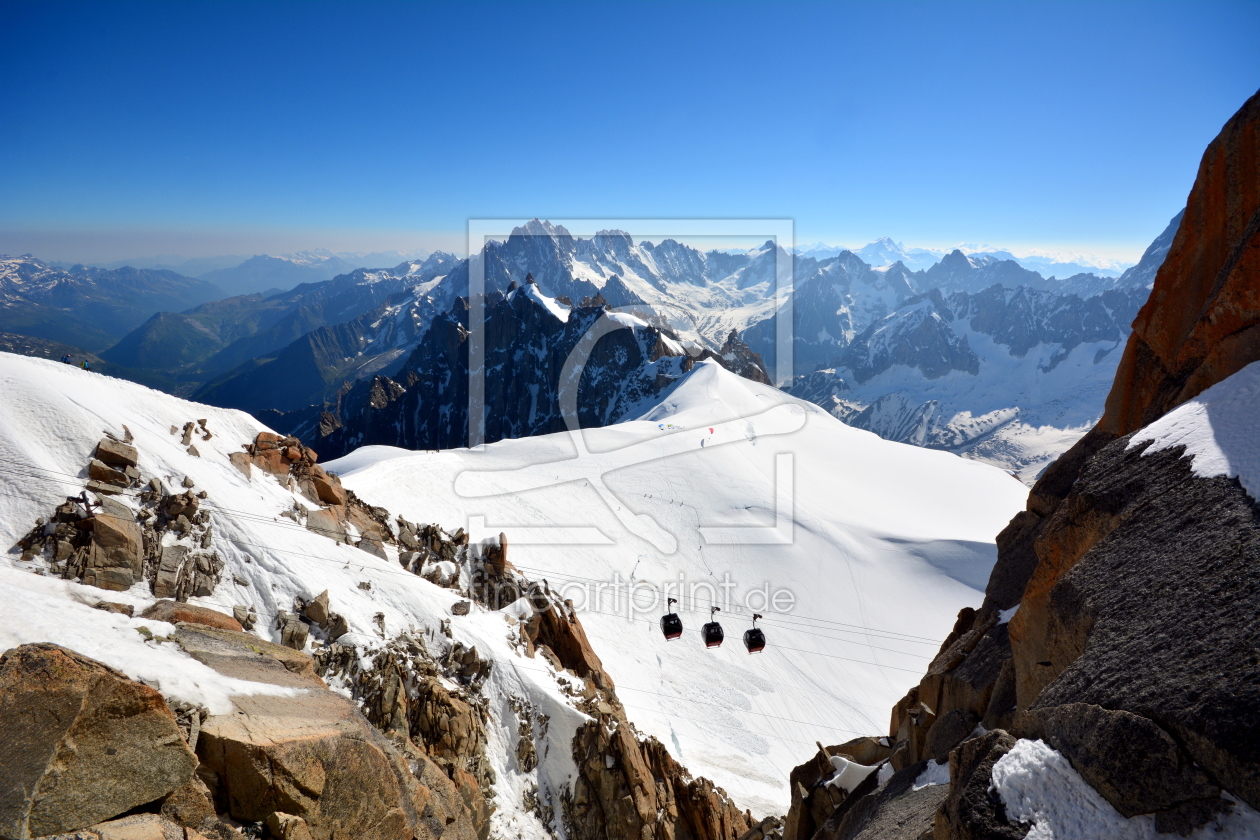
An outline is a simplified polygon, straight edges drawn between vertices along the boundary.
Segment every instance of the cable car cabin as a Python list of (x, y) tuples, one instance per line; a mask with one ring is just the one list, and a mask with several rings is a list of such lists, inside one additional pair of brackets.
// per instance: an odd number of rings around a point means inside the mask
[[(682, 634), (683, 630), (683, 626), (680, 617), (673, 611), (661, 617), (660, 626), (663, 634), (666, 640), (671, 640), (679, 638)], [(673, 598), (669, 598), (667, 602), (667, 608), (678, 602)]]
[(764, 634), (762, 630), (758, 628), (753, 628), (746, 631), (743, 638), (744, 643), (750, 654), (762, 651), (766, 647), (766, 642)]
[(756, 620), (763, 617), (759, 614), (754, 614), (753, 619), (753, 627), (745, 632), (743, 639), (745, 646), (750, 654), (762, 651), (765, 647), (766, 643), (765, 637), (763, 631), (755, 626)]
[[(705, 624), (702, 629), (702, 634), (707, 648), (717, 647), (721, 645), (724, 639), (724, 633), (720, 624), (716, 620), (712, 620)], [(711, 607), (711, 620), (715, 612), (720, 611), (719, 607)]]

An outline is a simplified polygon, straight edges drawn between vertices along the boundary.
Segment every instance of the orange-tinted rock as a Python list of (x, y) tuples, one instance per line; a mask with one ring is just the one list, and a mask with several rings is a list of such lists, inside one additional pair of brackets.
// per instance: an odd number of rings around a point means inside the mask
[(260, 432), (256, 437), (254, 444), (255, 450), (260, 451), (278, 449), (283, 438), (273, 433), (265, 432)]
[(164, 599), (156, 602), (141, 613), (141, 617), (175, 624), (182, 622), (207, 626), (219, 629), (242, 632), (243, 628), (235, 618), (205, 607)]
[(282, 451), (278, 449), (268, 449), (264, 450), (256, 450), (251, 459), (252, 463), (261, 470), (276, 475), (285, 475), (289, 473), (289, 462), (284, 456)]
[(340, 506), (346, 504), (347, 496), (338, 477), (330, 475), (317, 465), (313, 465), (311, 471), (311, 479), (319, 500), (324, 504)]
[(1167, 256), (1156, 277), (1151, 296), (1137, 316), (1099, 427), (1112, 434), (1124, 435), (1146, 425), (1260, 357), (1260, 94), (1255, 95), (1235, 114), (1204, 153), (1182, 222)]

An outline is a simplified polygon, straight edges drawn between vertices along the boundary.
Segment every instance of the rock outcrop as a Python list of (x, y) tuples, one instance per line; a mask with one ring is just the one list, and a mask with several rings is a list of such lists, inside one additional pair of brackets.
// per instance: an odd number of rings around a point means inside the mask
[[(190, 597), (211, 595), (220, 581), (224, 562), (213, 549), (213, 534), (208, 514), (201, 506), (209, 494), (197, 490), (187, 477), (183, 491), (171, 495), (156, 476), (145, 483), (138, 468), (139, 456), (128, 430), (123, 442), (112, 436), (101, 439), (87, 468), (89, 479), (83, 492), (57, 507), (48, 522), (41, 518), (16, 547), (24, 561), (42, 560), (53, 573), (107, 590), (124, 591), (145, 580), (156, 597), (185, 601)], [(115, 496), (127, 490), (127, 504)], [(202, 424), (203, 437), (211, 434)], [(116, 472), (112, 478), (101, 470)]]
[(1188, 200), (1185, 215), (1156, 279), (1149, 300), (1137, 316), (1099, 427), (1110, 435), (1123, 435), (1140, 428), (1260, 357), (1260, 220), (1260, 93), (1251, 97), (1206, 149)]
[(318, 838), (349, 837), (405, 840), (442, 837), (472, 840), (477, 836), (470, 813), (456, 789), (435, 792), (425, 781), (427, 757), (420, 753), (406, 757), (361, 714), (355, 703), (329, 690), (316, 674), (310, 657), (246, 634), (180, 624), (175, 639), (186, 652), (224, 675), (266, 684), (303, 689), (294, 696), (237, 695), (232, 713), (209, 716), (202, 724), (196, 752), (202, 763), (198, 773), (218, 805), (238, 821), (265, 822), (278, 836)]
[[(1232, 118), (1206, 152), (1179, 228), (1131, 335), (1099, 425), (1045, 471), (1030, 493), (1028, 505), (997, 538), (999, 554), (980, 610), (965, 609), (923, 678), (892, 711), (893, 768), (949, 754), (951, 786), (934, 819), (936, 839), (1023, 837), (1030, 827), (1009, 821), (993, 788), (992, 767), (1020, 738), (1043, 741), (1068, 759), (1075, 770), (1124, 817), (1153, 814), (1157, 831), (1190, 834), (1232, 807), (1223, 792), (1260, 809), (1260, 658), (1254, 616), (1260, 612), (1260, 506), (1234, 478), (1197, 476), (1182, 446), (1148, 453), (1148, 444), (1133, 445), (1135, 432), (1260, 358), (1260, 93)], [(807, 817), (804, 797), (789, 816), (789, 827)], [(856, 810), (855, 794), (838, 807)]]
[(167, 795), (189, 781), (197, 763), (164, 699), (157, 691), (95, 661), (53, 644), (34, 644), (12, 649), (0, 656), (0, 792), (0, 836), (17, 840), (72, 831), (108, 820)]

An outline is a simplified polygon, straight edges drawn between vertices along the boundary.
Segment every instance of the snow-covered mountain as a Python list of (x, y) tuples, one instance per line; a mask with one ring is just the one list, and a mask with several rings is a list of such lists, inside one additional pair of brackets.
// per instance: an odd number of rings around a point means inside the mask
[(173, 271), (186, 276), (204, 279), (220, 287), (230, 296), (288, 290), (300, 284), (324, 281), (357, 268), (377, 268), (412, 261), (422, 261), (431, 254), (427, 250), (358, 252), (312, 249), (286, 254), (265, 254), (248, 257), (230, 255), (190, 258), (166, 255), (115, 261), (101, 266), (108, 269), (130, 267)]
[(300, 285), (290, 291), (269, 296), (247, 295), (214, 301), (182, 312), (160, 312), (132, 331), (104, 354), (108, 360), (134, 368), (157, 369), (199, 385), (253, 359), (270, 355), (322, 327), (347, 323), (379, 307), (396, 294), (423, 297), (457, 260), (454, 256), (438, 252), (421, 261), (403, 263), (392, 269), (359, 269), (328, 281)]
[[(696, 774), (711, 778), (757, 815), (783, 812), (790, 796), (786, 771), (803, 746), (881, 729), (889, 707), (922, 669), (961, 606), (976, 605), (994, 557), (993, 533), (1024, 503), (1025, 488), (998, 470), (949, 455), (888, 442), (840, 423), (816, 407), (702, 361), (630, 422), (583, 433), (585, 455), (574, 459), (573, 439), (562, 433), (435, 453), (371, 446), (328, 466), (357, 498), (337, 507), (303, 495), (310, 479), (271, 474), (265, 451), (241, 452), (267, 429), (244, 413), (204, 406), (56, 363), (0, 354), (0, 379), (9, 408), (0, 435), (0, 529), (9, 547), (50, 516), (102, 471), (87, 469), (101, 434), (112, 434), (137, 450), (135, 475), (94, 484), (105, 514), (154, 531), (155, 573), (113, 592), (61, 577), (79, 568), (54, 551), (57, 529), (42, 553), (16, 549), (0, 563), (0, 585), (10, 615), (0, 628), (0, 647), (51, 640), (156, 685), (170, 699), (230, 711), (233, 695), (277, 689), (225, 679), (161, 638), (176, 631), (170, 624), (90, 608), (101, 600), (145, 610), (166, 578), (162, 557), (213, 556), (188, 603), (250, 618), (255, 633), (272, 642), (293, 641), (296, 620), (331, 683), (359, 698), (336, 664), (349, 656), (368, 680), (377, 678), (369, 663), (410, 638), (445, 662), (453, 649), (485, 663), (488, 676), (448, 686), (486, 714), (480, 755), (490, 770), (496, 837), (543, 837), (540, 814), (562, 833), (562, 798), (574, 779), (573, 735), (598, 712), (582, 698), (581, 681), (541, 653), (530, 658), (518, 632), (531, 613), (525, 600), (489, 605), (471, 592), (482, 553), (506, 533), (510, 564), (573, 604), (631, 722)], [(407, 571), (402, 521), (440, 524), (434, 536), (453, 557)], [(649, 585), (681, 584), (684, 638), (666, 643), (655, 626), (664, 606), (648, 601)], [(345, 626), (335, 640), (296, 606), (324, 592)], [(694, 633), (722, 593), (727, 644), (707, 651)], [(154, 515), (184, 490), (202, 498), (190, 526)], [(763, 613), (769, 647), (751, 658), (738, 642), (753, 610)], [(348, 510), (347, 537), (332, 539), (313, 527)], [(533, 726), (533, 759), (521, 759), (522, 720)], [(626, 581), (639, 587), (635, 610), (628, 613)], [(459, 528), (473, 535), (467, 549), (459, 548)]]
[[(1150, 247), (1139, 264), (1117, 279), (1088, 275), (1053, 283), (1011, 261), (953, 251), (926, 271), (910, 272), (900, 262), (879, 270), (849, 254), (816, 264), (812, 273), (799, 275), (793, 292), (794, 364), (797, 375), (788, 390), (826, 408), (844, 421), (894, 440), (947, 450), (998, 465), (1031, 482), (1043, 467), (1073, 444), (1100, 415), (1121, 347), (1136, 313), (1149, 294), (1149, 279), (1162, 261), (1180, 218), (1180, 213)], [(742, 336), (773, 370), (775, 322), (768, 319), (749, 328)]]
[[(744, 253), (703, 252), (671, 240), (636, 243), (626, 232), (606, 231), (586, 240), (536, 219), (467, 261), (451, 261), (419, 287), (384, 301), (351, 322), (327, 323), (258, 359), (246, 361), (199, 392), (199, 398), (246, 410), (297, 412), (277, 424), (320, 438), (329, 451), (343, 452), (367, 442), (429, 448), (461, 445), (466, 440), (465, 339), (469, 272), (483, 272), (489, 313), (498, 312), (493, 342), (506, 361), (490, 365), (492, 440), (560, 429), (554, 403), (559, 368), (590, 319), (560, 328), (555, 318), (520, 318), (531, 309), (495, 309), (508, 290), (532, 278), (536, 294), (520, 300), (555, 301), (556, 311), (598, 306), (632, 307), (645, 324), (683, 347), (720, 354), (732, 329), (775, 372), (775, 273), (790, 257), (771, 243)], [(976, 455), (1028, 477), (1065, 448), (1098, 413), (1113, 356), (1147, 290), (1126, 278), (1073, 277), (1079, 295), (1048, 290), (1058, 284), (1014, 262), (953, 251), (924, 271), (912, 271), (902, 262), (873, 267), (849, 251), (820, 261), (798, 256), (791, 262), (795, 370), (809, 380), (793, 384), (794, 394), (817, 401), (842, 419), (900, 441)], [(657, 382), (655, 337), (637, 351), (622, 347), (615, 382)], [(627, 403), (610, 391), (589, 399), (582, 400), (584, 424), (616, 422)], [(1079, 387), (1055, 369), (1063, 362), (1090, 373)], [(641, 384), (630, 389), (640, 397), (653, 389)], [(354, 289), (358, 278), (337, 278)]]
[(68, 269), (56, 268), (28, 254), (16, 257), (0, 254), (0, 332), (11, 332), (64, 343), (96, 352), (104, 349), (156, 312), (170, 309), (179, 310), (222, 297), (222, 291), (211, 283), (165, 271), (125, 268), (109, 270), (77, 265)]

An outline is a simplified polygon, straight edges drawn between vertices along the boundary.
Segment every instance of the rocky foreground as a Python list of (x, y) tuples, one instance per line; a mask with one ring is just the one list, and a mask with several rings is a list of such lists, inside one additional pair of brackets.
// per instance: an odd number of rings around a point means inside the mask
[[(980, 610), (965, 609), (922, 680), (893, 710), (888, 735), (825, 748), (792, 773), (793, 802), (784, 831), (785, 840), (880, 838), (959, 840), (1036, 837), (1260, 836), (1260, 543), (1260, 504), (1238, 479), (1197, 465), (1183, 445), (1161, 449), (1140, 430), (1260, 360), (1260, 93), (1229, 121), (1203, 158), (1183, 219), (1148, 301), (1138, 314), (1102, 418), (1091, 432), (1049, 468), (1032, 489), (1027, 506), (998, 537), (999, 555)], [(1260, 394), (1251, 394), (1256, 410), (1240, 429), (1208, 414), (1212, 434), (1254, 445), (1260, 438)]]
[[(227, 513), (189, 476), (177, 484), (141, 469), (146, 460), (126, 426), (98, 441), (84, 467), (86, 487), (40, 519), (14, 548), (19, 562), (38, 575), (78, 582), (101, 594), (88, 600), (99, 611), (149, 620), (136, 628), (156, 655), (170, 648), (210, 669), (231, 692), (228, 703), (173, 701), (157, 689), (77, 651), (52, 643), (23, 644), (0, 658), (0, 837), (117, 840), (282, 838), (286, 840), (345, 838), (485, 840), (491, 833), (496, 777), (491, 742), (515, 744), (507, 762), (516, 772), (532, 774), (550, 749), (551, 716), (522, 697), (509, 698), (517, 732), (495, 732), (494, 693), (487, 683), (496, 663), (453, 637), (449, 623), (474, 612), (515, 610), (503, 615), (518, 656), (549, 668), (580, 724), (556, 746), (576, 772), (558, 800), (534, 784), (519, 808), (570, 837), (722, 840), (751, 834), (753, 820), (707, 779), (691, 777), (657, 741), (637, 734), (571, 607), (512, 567), (505, 537), (487, 547), (470, 546), (466, 534), (413, 523), (358, 500), (298, 440), (264, 432), (226, 457), (223, 469), (301, 499), (281, 519), (351, 552), (345, 563), (388, 562), (396, 574), (414, 575), (457, 594), (439, 633), (407, 631), (387, 638), (384, 614), (377, 613), (378, 640), (366, 644), (326, 591), (274, 612), (274, 626), (260, 626), (256, 607), (240, 603), (230, 614), (187, 602), (228, 588), (244, 594), (250, 581), (226, 574), (218, 549), (233, 539), (216, 533), (209, 512)], [(171, 444), (193, 459), (212, 458), (213, 426), (205, 418), (169, 427)], [(136, 611), (137, 586), (152, 596)]]

